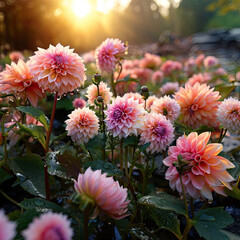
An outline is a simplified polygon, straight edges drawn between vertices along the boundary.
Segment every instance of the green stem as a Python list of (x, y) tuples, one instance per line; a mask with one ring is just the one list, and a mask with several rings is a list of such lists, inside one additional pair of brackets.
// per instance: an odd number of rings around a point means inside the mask
[(84, 240), (88, 240), (88, 229), (89, 217), (90, 209), (87, 207), (84, 211)]
[(114, 97), (117, 97), (117, 95), (115, 87), (114, 79), (114, 75), (112, 72), (111, 79), (111, 85)]
[(227, 129), (221, 129), (220, 137), (219, 138), (218, 143), (221, 143), (227, 132)]
[(121, 139), (120, 142), (120, 170), (123, 171), (123, 139)]
[(2, 134), (4, 145), (4, 162), (7, 169), (9, 169), (7, 161), (8, 156), (7, 155), (7, 139), (5, 135), (5, 113), (3, 113), (2, 122)]
[(128, 175), (128, 146), (126, 146), (125, 149), (125, 174), (127, 178)]
[(18, 206), (19, 206), (19, 203), (17, 202), (3, 191), (0, 189), (0, 193), (8, 200), (14, 204)]
[[(56, 110), (57, 99), (58, 97), (58, 93), (55, 94), (55, 96), (52, 111), (50, 122), (49, 129), (47, 132), (45, 148), (45, 153), (46, 155), (49, 149), (49, 146), (50, 138), (53, 126), (53, 122)], [(49, 202), (50, 200), (50, 189), (49, 180), (48, 167), (45, 163), (44, 169), (45, 179), (45, 184), (46, 198)]]
[(182, 191), (184, 200), (185, 208), (187, 217), (188, 215), (188, 206), (187, 202), (186, 197), (184, 186), (182, 181), (182, 177), (180, 173), (179, 172), (181, 187), (182, 187)]
[(114, 142), (113, 135), (111, 135), (111, 150), (112, 160), (112, 164), (114, 161)]
[(103, 154), (103, 158), (105, 161), (106, 157), (106, 133), (105, 129), (104, 114), (104, 100), (102, 103), (102, 124), (104, 137), (104, 141)]

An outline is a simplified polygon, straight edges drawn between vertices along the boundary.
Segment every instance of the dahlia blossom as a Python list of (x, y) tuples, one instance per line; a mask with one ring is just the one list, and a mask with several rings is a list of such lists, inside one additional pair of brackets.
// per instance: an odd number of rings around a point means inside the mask
[(212, 76), (208, 73), (200, 73), (198, 74), (194, 74), (191, 78), (190, 77), (186, 83), (191, 85), (192, 87), (195, 83), (199, 82), (197, 83), (203, 84), (209, 82), (212, 78)]
[(158, 98), (154, 95), (149, 97), (148, 97), (146, 101), (146, 108), (147, 110), (151, 110), (152, 105)]
[(223, 188), (225, 186), (230, 189), (232, 188), (228, 183), (234, 180), (232, 176), (225, 169), (236, 167), (230, 161), (218, 155), (221, 151), (223, 147), (222, 144), (215, 143), (207, 144), (212, 133), (206, 132), (199, 135), (194, 131), (187, 136), (185, 135), (177, 139), (177, 146), (170, 147), (168, 153), (169, 156), (162, 161), (168, 167), (169, 167), (164, 177), (171, 182), (169, 182), (171, 188), (181, 193), (182, 189), (179, 174), (176, 167), (173, 166), (173, 162), (178, 162), (178, 158), (182, 157), (185, 163), (185, 172), (183, 167), (182, 180), (186, 193), (195, 199), (198, 198), (206, 198), (212, 201), (212, 192), (213, 190), (220, 194), (225, 195)]
[(153, 71), (150, 69), (138, 68), (136, 68), (132, 70), (132, 72), (131, 76), (136, 79), (139, 80), (140, 84), (143, 85), (149, 81), (151, 80), (151, 76)]
[(116, 63), (123, 57), (127, 49), (127, 45), (126, 47), (119, 39), (107, 38), (106, 40), (102, 42), (102, 43), (95, 51), (95, 56), (98, 69), (102, 72), (108, 73), (108, 74), (113, 72), (115, 68)]
[(7, 217), (1, 209), (0, 212), (0, 239), (3, 240), (11, 240), (15, 237), (16, 233), (16, 224), (14, 222), (10, 222)]
[(236, 73), (236, 81), (240, 81), (240, 71)]
[(162, 97), (153, 102), (151, 109), (152, 112), (159, 113), (163, 115), (169, 120), (173, 123), (178, 117), (180, 114), (180, 110), (181, 110), (179, 105), (176, 100), (173, 99), (168, 96), (163, 96), (165, 97)]
[(18, 63), (19, 60), (24, 60), (24, 57), (22, 53), (18, 51), (13, 51), (9, 53), (9, 57), (12, 62), (17, 63)]
[(84, 99), (80, 98), (75, 98), (73, 102), (72, 103), (75, 108), (82, 108), (86, 106), (86, 101)]
[(108, 88), (106, 83), (102, 82), (100, 82), (99, 87), (99, 92), (98, 94), (98, 89), (96, 85), (95, 84), (91, 84), (87, 89), (87, 93), (86, 97), (88, 98), (88, 102), (90, 105), (94, 105), (95, 104), (94, 101), (99, 96), (101, 96), (103, 98), (104, 102), (104, 104), (109, 104), (113, 94), (112, 93), (110, 90), (110, 88)]
[(162, 70), (165, 76), (166, 76), (170, 75), (173, 71), (177, 71), (182, 70), (182, 65), (181, 63), (177, 61), (167, 60), (167, 61), (163, 63), (161, 67), (161, 72)]
[(205, 67), (205, 68), (209, 68), (214, 67), (218, 64), (218, 59), (216, 57), (212, 56), (209, 56), (205, 58), (203, 62)]
[(163, 79), (164, 75), (162, 71), (157, 71), (153, 73), (151, 77), (151, 79), (154, 84), (159, 83), (161, 83)]
[(132, 98), (132, 96), (134, 100), (139, 100), (139, 104), (144, 104), (145, 101), (144, 100), (142, 95), (138, 93), (129, 92), (129, 93), (124, 94), (124, 96), (123, 97), (127, 99)]
[(61, 214), (49, 212), (43, 214), (39, 217), (34, 219), (32, 223), (30, 223), (27, 229), (22, 232), (23, 237), (24, 236), (25, 240), (61, 240), (71, 240), (73, 235), (73, 231), (71, 227), (71, 222), (67, 218), (67, 216)]
[(84, 174), (79, 174), (78, 181), (74, 180), (74, 187), (77, 193), (81, 195), (85, 195), (94, 201), (96, 206), (96, 210), (101, 213), (105, 214), (111, 218), (116, 219), (121, 219), (129, 215), (126, 214), (129, 201), (126, 201), (127, 197), (127, 188), (120, 187), (119, 183), (118, 181), (114, 181), (113, 177), (106, 177), (107, 173), (101, 174), (101, 170), (92, 171), (89, 167)]
[(86, 80), (85, 69), (82, 58), (77, 54), (73, 53), (73, 49), (69, 49), (69, 46), (65, 47), (58, 43), (56, 47), (52, 46), (52, 45), (47, 49), (38, 48), (38, 51), (36, 51), (34, 56), (30, 57), (30, 65), (32, 73), (37, 76), (35, 78), (36, 81), (42, 89), (51, 92), (57, 92), (60, 96), (82, 86)]
[(71, 139), (79, 144), (86, 143), (92, 138), (96, 135), (98, 134), (98, 127), (99, 129), (98, 119), (94, 112), (88, 108), (85, 107), (81, 109), (80, 108), (76, 109), (70, 114), (68, 115), (69, 119), (65, 121), (67, 125), (66, 127), (67, 133), (68, 131), (68, 136), (71, 136)]
[(203, 62), (205, 58), (205, 55), (204, 54), (200, 54), (196, 57), (195, 61), (197, 66), (200, 67), (203, 65)]
[(146, 53), (145, 52), (144, 58), (140, 60), (140, 64), (138, 65), (142, 68), (147, 68), (154, 69), (158, 68), (161, 64), (161, 57), (154, 54)]
[(142, 104), (139, 104), (139, 100), (134, 100), (133, 96), (132, 98), (117, 97), (113, 103), (108, 105), (107, 106), (107, 110), (105, 111), (106, 117), (105, 121), (108, 129), (113, 136), (114, 137), (118, 136), (120, 138), (124, 137), (125, 138), (131, 134), (137, 135), (138, 134), (138, 130), (143, 126), (144, 116), (146, 112), (145, 111)]
[(166, 119), (166, 117), (160, 114), (154, 113), (151, 113), (147, 114), (146, 119), (144, 123), (144, 125), (141, 130), (141, 133), (140, 144), (144, 145), (145, 144), (150, 142), (150, 146), (147, 148), (147, 152), (156, 153), (158, 153), (164, 150), (171, 144), (174, 139), (174, 133), (173, 135), (174, 130), (173, 126), (170, 121)]
[(230, 132), (235, 133), (240, 131), (240, 101), (231, 97), (227, 99), (225, 99), (219, 106), (216, 115), (217, 115), (217, 119), (223, 127), (229, 130)]
[(42, 90), (40, 89), (38, 84), (35, 81), (32, 74), (31, 74), (29, 66), (25, 62), (20, 59), (16, 65), (13, 61), (10, 67), (7, 63), (6, 68), (3, 72), (0, 73), (0, 92), (5, 94), (9, 94), (11, 93), (19, 95), (22, 97), (27, 97), (31, 104), (35, 107), (36, 107), (38, 102), (43, 96)]
[(178, 91), (179, 89), (179, 83), (177, 82), (168, 82), (164, 84), (160, 89), (162, 95), (170, 95)]
[(218, 101), (220, 98), (219, 92), (215, 91), (205, 84), (199, 85), (201, 84), (197, 83), (193, 86), (186, 84), (184, 89), (182, 86), (179, 91), (175, 94), (174, 99), (177, 101), (181, 108), (181, 116), (180, 118), (183, 123), (193, 128), (197, 128), (201, 126), (201, 125), (205, 125), (213, 127), (217, 127), (218, 123), (216, 120), (216, 113), (220, 102)]

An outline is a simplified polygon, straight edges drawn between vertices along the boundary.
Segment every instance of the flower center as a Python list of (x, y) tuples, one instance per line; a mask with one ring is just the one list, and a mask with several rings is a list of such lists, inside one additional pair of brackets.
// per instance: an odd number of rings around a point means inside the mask
[(45, 240), (65, 240), (65, 238), (62, 234), (59, 227), (51, 227), (49, 228), (44, 232), (43, 237), (42, 239)]
[(192, 104), (188, 111), (189, 111), (190, 114), (193, 114), (197, 109), (198, 111), (198, 104)]
[(113, 118), (116, 120), (124, 119), (127, 118), (127, 114), (122, 110), (118, 108), (118, 109), (115, 110), (113, 114)]
[(157, 135), (159, 137), (164, 136), (166, 133), (166, 128), (163, 126), (158, 125), (158, 126), (153, 129), (153, 133)]
[(62, 63), (63, 61), (63, 59), (61, 55), (55, 55), (54, 58), (56, 64), (58, 65)]
[(80, 119), (79, 124), (80, 125), (84, 126), (89, 125), (89, 121), (90, 122), (88, 118), (84, 116)]
[(166, 116), (167, 116), (168, 112), (166, 108), (163, 108), (163, 115)]

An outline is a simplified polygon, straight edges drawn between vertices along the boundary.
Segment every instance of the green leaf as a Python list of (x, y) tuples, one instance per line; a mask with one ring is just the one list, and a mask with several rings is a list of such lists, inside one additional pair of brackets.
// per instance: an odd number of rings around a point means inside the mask
[(60, 206), (52, 202), (50, 202), (44, 199), (38, 198), (32, 198), (30, 199), (24, 199), (19, 205), (23, 208), (27, 210), (35, 209), (36, 211), (45, 212), (47, 210), (51, 210), (55, 212), (62, 212), (63, 210), (64, 209)]
[(221, 85), (220, 85), (215, 87), (215, 91), (219, 91), (221, 96), (220, 101), (221, 101), (228, 97), (231, 92), (235, 90), (234, 89), (237, 87), (232, 85), (231, 86)]
[(139, 199), (138, 203), (145, 206), (149, 207), (153, 207), (164, 210), (169, 210), (182, 215), (187, 216), (185, 209), (184, 203), (179, 199), (177, 199), (174, 197), (166, 193), (160, 193), (159, 195), (155, 196), (150, 196), (152, 195), (145, 196)]
[(62, 98), (62, 99), (58, 101), (56, 108), (56, 109), (60, 109), (73, 110), (74, 108), (72, 102), (72, 100), (66, 97)]
[(94, 160), (103, 160), (103, 149), (105, 145), (104, 144), (106, 140), (104, 134), (101, 133), (94, 137), (95, 138), (90, 139), (86, 145), (86, 149), (91, 152), (91, 154)]
[(102, 161), (100, 160), (96, 160), (98, 161), (90, 161), (83, 164), (83, 167), (86, 168), (91, 167), (92, 170), (102, 170), (103, 173), (107, 173), (110, 176), (123, 177), (124, 175), (122, 171), (120, 170), (114, 165), (108, 162)]
[(152, 143), (147, 143), (143, 145), (139, 145), (138, 147), (141, 152), (145, 151), (150, 145)]
[(34, 138), (38, 140), (43, 147), (45, 148), (45, 140), (44, 131), (45, 131), (44, 127), (35, 125), (34, 124), (26, 125), (24, 123), (24, 125), (20, 123), (17, 123), (21, 130), (22, 130), (30, 135)]
[(45, 198), (44, 171), (44, 166), (40, 156), (35, 154), (30, 154), (32, 155), (28, 155), (20, 157), (15, 158), (8, 162), (10, 167), (18, 177), (25, 176), (25, 180), (21, 182), (21, 186), (27, 191), (33, 195)]
[(49, 126), (48, 124), (49, 120), (48, 119), (45, 115), (40, 109), (29, 106), (19, 106), (21, 107), (17, 107), (17, 109), (23, 112), (28, 114), (34, 118), (36, 119), (43, 124), (46, 130), (49, 130)]
[(202, 210), (199, 210), (193, 219), (193, 223), (199, 235), (207, 240), (216, 240), (214, 239), (223, 240), (228, 240), (228, 239), (227, 235), (220, 231), (220, 229), (224, 228), (233, 223), (234, 219), (222, 208), (224, 207), (218, 207), (216, 208), (210, 208)]
[(149, 208), (150, 211), (149, 212), (151, 216), (158, 226), (160, 228), (165, 229), (171, 232), (179, 239), (181, 239), (180, 222), (177, 217), (175, 213), (171, 211), (166, 210)]
[(232, 186), (232, 190), (229, 189), (225, 187), (224, 190), (224, 191), (227, 195), (236, 199), (240, 200), (240, 189), (235, 186)]
[(203, 125), (198, 128), (193, 131), (195, 131), (199, 134), (200, 134), (204, 132), (213, 132), (216, 130), (214, 128), (206, 125)]
[(138, 137), (133, 135), (132, 136), (128, 136), (128, 137), (123, 139), (123, 147), (130, 146), (136, 146), (138, 143)]
[(134, 78), (131, 78), (130, 75), (132, 74), (128, 74), (127, 76), (122, 79), (121, 79), (116, 82), (115, 81), (115, 86), (120, 83), (125, 82), (125, 83), (128, 82), (138, 82), (138, 80)]
[(146, 240), (146, 239), (151, 240), (158, 240), (160, 239), (149, 231), (145, 224), (140, 224), (133, 226), (130, 230), (130, 234), (132, 235), (133, 239)]
[(46, 156), (46, 163), (48, 166), (48, 172), (50, 175), (54, 175), (59, 177), (67, 179), (71, 179), (71, 176), (68, 175), (64, 168), (60, 164), (57, 160), (57, 157), (59, 153), (59, 151), (55, 152), (48, 152)]
[(0, 185), (4, 182), (12, 178), (13, 176), (6, 171), (4, 169), (0, 168)]

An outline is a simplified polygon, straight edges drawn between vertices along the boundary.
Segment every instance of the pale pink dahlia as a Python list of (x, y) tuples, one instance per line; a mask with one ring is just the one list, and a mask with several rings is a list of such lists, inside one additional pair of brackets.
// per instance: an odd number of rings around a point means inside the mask
[(159, 83), (161, 83), (163, 79), (164, 75), (162, 71), (156, 71), (152, 74), (151, 79), (154, 84)]
[(189, 195), (194, 198), (206, 198), (212, 201), (212, 191), (214, 190), (218, 193), (224, 195), (223, 187), (225, 186), (231, 189), (229, 182), (234, 180), (232, 176), (225, 169), (236, 167), (230, 161), (218, 155), (221, 151), (223, 147), (222, 144), (215, 143), (207, 144), (212, 133), (206, 132), (199, 135), (194, 131), (187, 136), (185, 135), (177, 139), (177, 146), (170, 146), (168, 153), (168, 157), (163, 160), (164, 164), (169, 167), (165, 175), (165, 177), (169, 182), (171, 188), (181, 193), (182, 189), (179, 174), (175, 166), (172, 166), (173, 162), (178, 162), (178, 157), (183, 158), (185, 165), (183, 169), (187, 169), (182, 172), (182, 179), (185, 191)]
[(158, 99), (153, 103), (151, 108), (151, 112), (159, 113), (163, 115), (169, 120), (173, 123), (178, 117), (180, 115), (180, 111), (181, 109), (179, 105), (176, 100), (173, 99), (168, 96), (165, 96)]
[(86, 80), (86, 76), (84, 71), (86, 70), (81, 57), (77, 54), (73, 53), (73, 49), (69, 49), (69, 46), (65, 47), (58, 43), (56, 47), (52, 46), (52, 45), (47, 49), (38, 48), (38, 51), (36, 51), (34, 56), (30, 57), (30, 64), (31, 70), (35, 77), (36, 81), (42, 89), (51, 92), (57, 92), (60, 96), (82, 86)]
[(66, 127), (67, 133), (68, 131), (68, 136), (71, 136), (71, 139), (79, 144), (85, 143), (87, 142), (96, 135), (98, 134), (98, 127), (99, 129), (98, 119), (94, 112), (88, 108), (85, 107), (81, 109), (80, 108), (76, 109), (70, 114), (68, 115), (69, 119), (65, 121), (67, 125)]
[(205, 55), (204, 54), (200, 54), (196, 57), (195, 61), (197, 66), (200, 67), (203, 65), (203, 62), (205, 58)]
[(240, 81), (240, 71), (236, 73), (236, 81)]
[(174, 138), (174, 128), (170, 121), (166, 119), (166, 117), (160, 114), (154, 113), (151, 113), (147, 114), (146, 119), (144, 122), (144, 126), (142, 127), (141, 132), (140, 144), (143, 145), (150, 142), (150, 146), (147, 148), (147, 152), (156, 153), (162, 152), (164, 150), (173, 142)]
[(124, 137), (125, 138), (130, 135), (132, 134), (136, 135), (138, 134), (138, 130), (143, 126), (144, 116), (146, 112), (145, 111), (142, 104), (139, 104), (139, 100), (134, 100), (134, 98), (133, 97), (129, 99), (125, 98), (117, 97), (113, 103), (108, 105), (107, 106), (107, 110), (105, 111), (106, 117), (105, 121), (108, 129), (110, 132), (114, 137), (118, 136), (120, 138)]
[(98, 89), (96, 85), (95, 84), (91, 84), (87, 89), (87, 93), (86, 97), (88, 98), (88, 102), (90, 105), (94, 105), (95, 104), (94, 101), (99, 96), (101, 96), (103, 98), (104, 102), (104, 104), (109, 104), (113, 94), (112, 93), (108, 87), (106, 83), (102, 82), (100, 82), (99, 87), (99, 92), (98, 94)]
[(173, 71), (177, 71), (182, 70), (182, 63), (181, 63), (177, 61), (168, 60), (162, 64), (161, 69), (161, 70), (164, 74), (166, 76), (170, 75)]
[(97, 66), (100, 71), (104, 73), (112, 73), (114, 72), (116, 63), (123, 57), (127, 49), (127, 48), (119, 39), (107, 38), (106, 40), (102, 42), (102, 43), (95, 51), (95, 55)]
[(73, 231), (71, 227), (71, 222), (67, 218), (67, 216), (61, 214), (49, 212), (43, 214), (39, 217), (34, 219), (32, 223), (30, 223), (27, 229), (22, 232), (23, 237), (24, 236), (25, 240), (71, 240), (73, 235)]
[(224, 128), (229, 130), (230, 132), (235, 133), (240, 131), (240, 101), (231, 97), (229, 98), (224, 100), (219, 106), (217, 112), (217, 119)]
[(84, 99), (80, 98), (75, 98), (73, 102), (72, 103), (75, 108), (81, 108), (81, 109), (86, 106), (86, 101)]
[(179, 91), (174, 96), (175, 100), (177, 101), (181, 108), (181, 116), (180, 118), (183, 123), (193, 128), (197, 128), (201, 126), (201, 125), (205, 125), (213, 127), (218, 127), (218, 123), (216, 119), (216, 113), (220, 102), (218, 101), (220, 98), (219, 92), (215, 91), (205, 84), (199, 85), (201, 84), (197, 83), (193, 86), (186, 84), (184, 89), (182, 86)]
[(121, 219), (129, 215), (126, 214), (129, 201), (126, 201), (127, 197), (127, 188), (120, 187), (119, 183), (118, 181), (114, 181), (113, 177), (106, 177), (107, 173), (101, 174), (101, 170), (92, 171), (89, 167), (84, 174), (79, 174), (77, 182), (74, 179), (74, 185), (76, 192), (82, 195), (84, 194), (95, 202), (97, 212), (100, 212), (101, 214), (105, 214), (111, 218), (116, 219)]
[(148, 97), (146, 101), (146, 108), (147, 110), (151, 110), (151, 108), (153, 104), (158, 98), (154, 95), (149, 97)]
[(14, 222), (10, 222), (7, 217), (1, 209), (0, 211), (0, 240), (11, 240), (15, 237), (16, 233), (16, 224)]
[(144, 100), (142, 95), (138, 93), (129, 92), (129, 93), (124, 94), (123, 97), (127, 99), (129, 99), (133, 97), (134, 100), (139, 100), (139, 104), (144, 104), (145, 101)]
[(138, 68), (136, 68), (132, 70), (132, 72), (131, 76), (136, 79), (139, 80), (140, 84), (143, 85), (150, 81), (151, 80), (151, 76), (153, 71), (150, 69)]
[(161, 57), (157, 55), (148, 53), (145, 53), (144, 58), (140, 60), (140, 62), (139, 66), (142, 68), (147, 68), (154, 69), (158, 68), (161, 64)]
[(94, 51), (90, 51), (88, 52), (83, 54), (82, 57), (84, 61), (85, 64), (90, 63), (94, 63), (95, 61), (95, 56), (94, 58), (95, 52)]
[(194, 74), (191, 78), (190, 77), (186, 83), (191, 85), (192, 87), (195, 83), (199, 82), (197, 83), (203, 84), (209, 82), (212, 78), (211, 74), (207, 73), (200, 73), (198, 74)]
[(209, 68), (214, 67), (218, 64), (218, 59), (216, 57), (212, 56), (208, 56), (204, 59), (204, 63), (203, 61), (205, 68)]
[(177, 82), (168, 82), (164, 84), (160, 89), (162, 95), (170, 95), (178, 91), (179, 89), (179, 83)]
[(9, 57), (12, 62), (17, 63), (18, 63), (19, 60), (24, 60), (24, 57), (22, 53), (18, 51), (13, 51), (9, 53)]
[(28, 64), (21, 60), (20, 59), (16, 65), (13, 61), (10, 67), (7, 63), (6, 68), (3, 72), (0, 73), (0, 92), (5, 94), (9, 94), (12, 93), (28, 99), (33, 106), (36, 107), (38, 102), (44, 95), (38, 84), (38, 83), (35, 82), (34, 77), (30, 71)]

